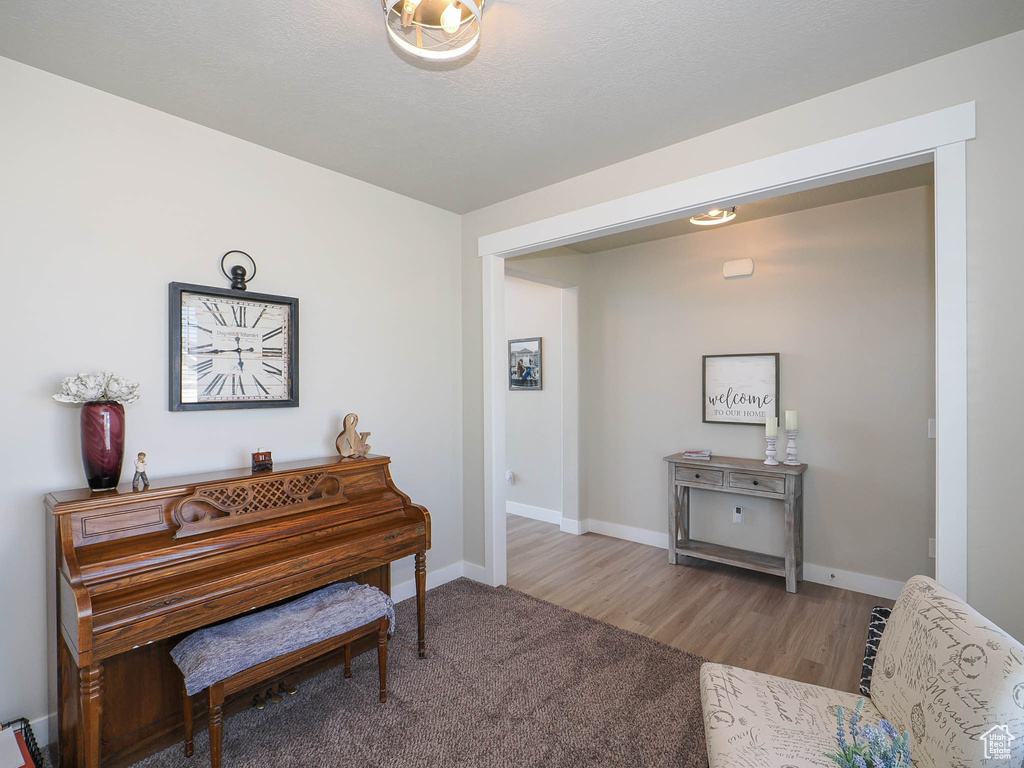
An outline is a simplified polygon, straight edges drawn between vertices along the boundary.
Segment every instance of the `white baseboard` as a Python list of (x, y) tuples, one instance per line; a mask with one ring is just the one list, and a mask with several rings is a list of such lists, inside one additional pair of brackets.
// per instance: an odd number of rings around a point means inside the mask
[(585, 520), (581, 521), (565, 518), (561, 518), (559, 522), (561, 532), (569, 533), (575, 535), (581, 535), (588, 532), (588, 521)]
[(475, 581), (486, 584), (491, 583), (487, 569), (483, 566), (477, 565), (473, 563), (463, 562), (463, 576)]
[[(426, 577), (426, 584), (428, 590), (463, 576), (464, 572), (464, 563), (460, 561), (440, 569), (432, 570), (428, 569)], [(413, 597), (416, 593), (414, 580), (410, 579), (401, 583), (392, 585), (392, 599), (397, 602)]]
[(897, 581), (875, 576), (846, 571), (805, 562), (803, 567), (804, 579), (811, 582), (832, 586), (888, 599), (896, 599), (904, 586), (904, 582)]
[(668, 550), (668, 532), (658, 532), (591, 519), (587, 521), (587, 526), (590, 532), (656, 547)]
[[(804, 579), (808, 581), (888, 599), (896, 599), (904, 586), (904, 582), (853, 572), (828, 567), (804, 562)], [(658, 532), (591, 519), (583, 522), (582, 526), (576, 521), (562, 520), (562, 530), (571, 533), (580, 533), (591, 532), (656, 547), (668, 550), (668, 533)]]
[(526, 518), (554, 524), (559, 524), (562, 518), (562, 514), (558, 511), (509, 501), (506, 501), (506, 513)]

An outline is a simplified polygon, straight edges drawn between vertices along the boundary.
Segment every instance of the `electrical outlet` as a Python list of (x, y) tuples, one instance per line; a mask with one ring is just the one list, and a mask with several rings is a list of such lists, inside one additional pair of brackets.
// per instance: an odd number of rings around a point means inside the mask
[(936, 439), (936, 419), (932, 418), (928, 420), (928, 439)]
[(739, 506), (735, 506), (733, 513), (733, 524), (742, 524), (742, 508)]
[(929, 550), (929, 557), (933, 559), (936, 557), (936, 538), (929, 538), (928, 542)]

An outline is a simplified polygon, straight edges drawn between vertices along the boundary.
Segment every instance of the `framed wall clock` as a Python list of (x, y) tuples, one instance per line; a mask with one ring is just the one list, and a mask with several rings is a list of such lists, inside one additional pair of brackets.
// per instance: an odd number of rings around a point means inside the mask
[(169, 287), (169, 408), (175, 411), (283, 407), (297, 407), (299, 403), (298, 299), (281, 296), (173, 282)]

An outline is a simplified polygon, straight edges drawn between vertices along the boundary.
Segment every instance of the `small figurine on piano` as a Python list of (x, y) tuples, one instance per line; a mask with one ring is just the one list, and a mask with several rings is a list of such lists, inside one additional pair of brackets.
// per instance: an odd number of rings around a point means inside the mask
[(358, 416), (351, 412), (344, 419), (345, 428), (336, 441), (337, 450), (344, 457), (366, 457), (371, 447), (366, 441), (371, 432), (357, 432)]
[(135, 465), (135, 472), (132, 483), (133, 490), (144, 489), (150, 486), (147, 471), (146, 453), (139, 451)]

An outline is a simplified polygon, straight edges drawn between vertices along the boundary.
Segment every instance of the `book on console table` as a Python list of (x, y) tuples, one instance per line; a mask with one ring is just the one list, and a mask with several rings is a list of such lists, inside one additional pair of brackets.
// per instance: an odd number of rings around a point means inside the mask
[(683, 452), (683, 458), (687, 460), (693, 460), (710, 461), (712, 454), (711, 450), (688, 450)]

